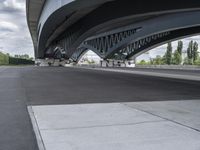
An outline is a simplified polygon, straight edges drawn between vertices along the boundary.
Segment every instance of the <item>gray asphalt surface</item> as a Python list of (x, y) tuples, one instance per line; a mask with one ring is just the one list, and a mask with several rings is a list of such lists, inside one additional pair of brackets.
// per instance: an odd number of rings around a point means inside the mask
[(116, 69), (125, 70), (137, 71), (148, 72), (161, 73), (172, 74), (185, 75), (200, 76), (200, 70), (190, 70), (178, 69), (180, 70), (172, 69), (166, 69), (148, 68), (149, 69), (143, 68), (118, 68)]
[(98, 71), (74, 68), (34, 67), (1, 67), (0, 70), (0, 150), (38, 150), (36, 142), (27, 110), (27, 105), (37, 105), (60, 104), (94, 103), (121, 102), (146, 101), (175, 100), (189, 100), (200, 99), (200, 82), (195, 81), (171, 79), (137, 75), (111, 72)]

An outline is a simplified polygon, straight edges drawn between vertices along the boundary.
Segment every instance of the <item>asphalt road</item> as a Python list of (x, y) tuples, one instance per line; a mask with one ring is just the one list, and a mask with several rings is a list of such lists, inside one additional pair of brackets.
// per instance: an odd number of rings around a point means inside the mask
[(119, 69), (126, 70), (140, 71), (149, 72), (156, 72), (161, 73), (172, 74), (185, 75), (200, 76), (200, 70), (191, 70), (177, 69), (179, 70), (173, 69), (166, 69), (148, 68), (149, 69), (143, 68), (121, 68)]
[(130, 74), (109, 72), (73, 68), (35, 67), (1, 67), (0, 70), (0, 150), (37, 150), (36, 142), (27, 110), (27, 105), (37, 105), (60, 104), (96, 103), (119, 102), (148, 101), (177, 100), (189, 100), (200, 99), (200, 82), (195, 81), (171, 79)]

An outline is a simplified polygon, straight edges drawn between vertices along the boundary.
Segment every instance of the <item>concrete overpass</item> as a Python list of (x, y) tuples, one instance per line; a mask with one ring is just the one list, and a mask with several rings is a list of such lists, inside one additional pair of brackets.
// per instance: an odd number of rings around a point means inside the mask
[(157, 0), (151, 0), (147, 1), (143, 0), (94, 0), (96, 1), (87, 0), (27, 0), (27, 19), (30, 31), (32, 36), (35, 49), (35, 54), (36, 58), (60, 58), (69, 59), (76, 61), (89, 49), (95, 52), (103, 59), (130, 59), (132, 56), (140, 54), (152, 48), (176, 39), (193, 35), (200, 33), (200, 1), (195, 0), (185, 1), (178, 0), (174, 1), (166, 0), (161, 1)]

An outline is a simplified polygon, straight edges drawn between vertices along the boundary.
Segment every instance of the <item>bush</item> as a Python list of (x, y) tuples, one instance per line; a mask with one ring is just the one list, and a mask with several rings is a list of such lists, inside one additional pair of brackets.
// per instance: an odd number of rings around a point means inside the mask
[(9, 57), (9, 64), (12, 65), (33, 65), (34, 63), (34, 61), (26, 59), (11, 57)]
[(9, 63), (9, 56), (5, 54), (4, 55), (1, 51), (0, 53), (0, 65), (8, 65)]
[(149, 65), (149, 63), (144, 60), (142, 60), (137, 64), (140, 65)]
[(194, 63), (194, 65), (196, 65), (200, 66), (200, 57), (198, 57), (198, 58)]

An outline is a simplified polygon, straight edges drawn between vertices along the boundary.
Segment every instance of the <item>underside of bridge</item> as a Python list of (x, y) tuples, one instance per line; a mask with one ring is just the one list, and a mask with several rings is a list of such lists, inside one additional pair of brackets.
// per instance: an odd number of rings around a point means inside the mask
[(128, 60), (135, 56), (145, 52), (150, 49), (170, 41), (200, 33), (200, 1), (194, 0), (188, 0), (184, 1), (180, 0), (173, 1), (169, 0), (117, 0), (56, 0), (27, 0), (27, 20), (32, 37), (35, 50), (35, 57), (39, 59), (49, 58), (62, 59), (69, 59), (77, 62), (83, 54), (89, 50), (93, 51), (103, 59), (115, 59)]

